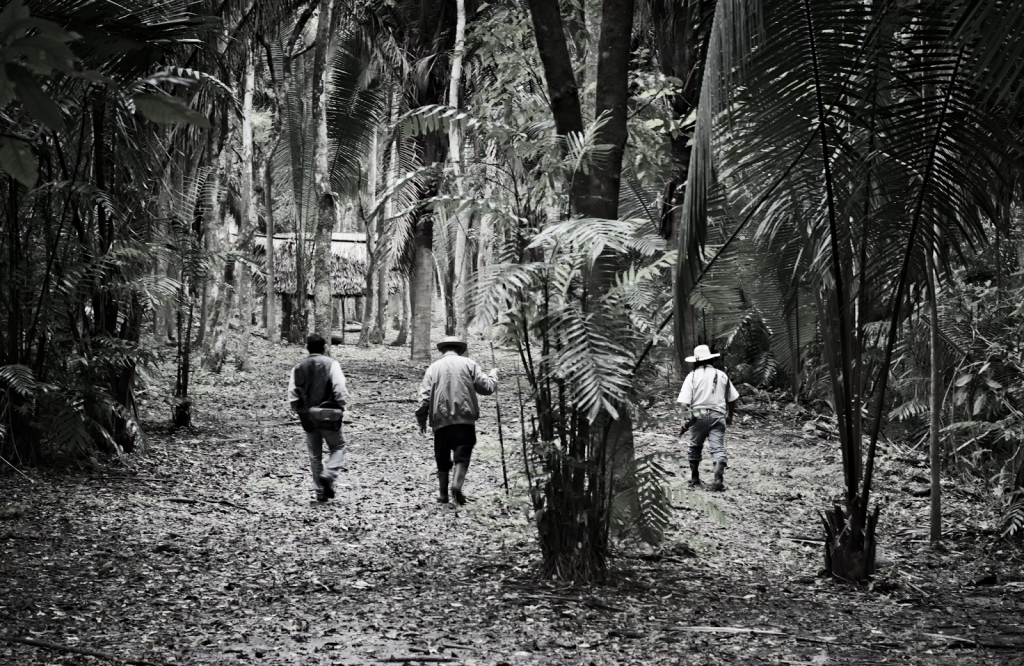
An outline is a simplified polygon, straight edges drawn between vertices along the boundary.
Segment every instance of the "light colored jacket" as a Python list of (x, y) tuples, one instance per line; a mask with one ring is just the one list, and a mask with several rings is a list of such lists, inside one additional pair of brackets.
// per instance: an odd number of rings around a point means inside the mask
[(475, 423), (479, 417), (479, 407), (476, 394), (491, 395), (497, 387), (497, 379), (484, 373), (478, 363), (449, 350), (428, 368), (422, 381), (419, 393), (419, 404), (416, 413), (421, 422), (426, 419), (434, 431), (450, 425)]

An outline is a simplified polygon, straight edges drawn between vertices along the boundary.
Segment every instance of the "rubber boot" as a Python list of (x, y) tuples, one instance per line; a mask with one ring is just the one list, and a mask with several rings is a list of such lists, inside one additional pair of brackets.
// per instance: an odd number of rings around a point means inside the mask
[(716, 491), (720, 491), (724, 490), (724, 471), (726, 467), (726, 461), (720, 460), (715, 463), (714, 474), (714, 481), (711, 487), (712, 490)]
[(455, 470), (451, 488), (452, 496), (459, 505), (465, 505), (466, 499), (462, 492), (462, 488), (468, 469), (468, 465), (464, 463), (459, 463), (455, 465)]
[(691, 487), (697, 487), (702, 485), (699, 476), (699, 467), (700, 461), (691, 460), (689, 463), (691, 471), (691, 478), (687, 484)]
[(448, 487), (449, 479), (449, 470), (438, 470), (439, 490), (438, 503), (448, 503), (449, 501)]

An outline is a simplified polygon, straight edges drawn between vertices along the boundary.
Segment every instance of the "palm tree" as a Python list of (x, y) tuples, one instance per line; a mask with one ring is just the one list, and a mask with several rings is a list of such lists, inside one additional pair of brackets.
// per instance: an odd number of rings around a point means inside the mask
[[(1012, 121), (1019, 112), (1020, 73), (1006, 57), (1020, 44), (1022, 15), (1007, 2), (884, 2), (719, 0), (709, 43), (686, 193), (676, 300), (677, 313), (703, 289), (698, 283), (712, 272), (709, 264), (748, 261), (729, 248), (709, 257), (704, 248), (729, 244), (742, 234), (756, 242), (756, 261), (767, 271), (783, 277), (775, 284), (787, 315), (772, 303), (762, 304), (783, 318), (802, 309), (799, 296), (809, 290), (816, 305), (839, 425), (844, 471), (845, 503), (825, 512), (826, 566), (836, 577), (860, 581), (873, 574), (877, 509), (868, 507), (874, 460), (894, 342), (910, 305), (907, 294), (922, 293), (928, 275), (923, 248), (926, 242), (985, 243), (983, 216), (990, 215), (989, 186), (1003, 177), (996, 164), (1004, 163), (1014, 142)], [(879, 365), (866, 364), (867, 326), (875, 321), (887, 328)], [(862, 408), (870, 410), (867, 450), (862, 450)], [(721, 270), (709, 279), (722, 284), (739, 273)], [(749, 220), (757, 226), (742, 232)]]
[[(0, 198), (9, 214), (2, 217), (3, 270), (0, 375), (8, 388), (1, 411), (9, 416), (0, 435), (20, 460), (41, 456), (46, 445), (53, 450), (130, 450), (145, 443), (135, 415), (134, 388), (136, 368), (155, 359), (151, 349), (140, 341), (144, 316), (166, 306), (176, 307), (179, 330), (188, 327), (204, 269), (201, 249), (210, 211), (205, 206), (191, 206), (197, 219), (184, 221), (178, 213), (190, 207), (169, 197), (168, 184), (181, 184), (184, 191), (199, 191), (186, 173), (201, 173), (214, 163), (211, 118), (219, 122), (228, 106), (220, 101), (230, 93), (213, 72), (225, 70), (250, 32), (293, 8), (277, 2), (124, 2), (115, 4), (36, 0), (6, 4), (3, 14), (5, 40), (46, 38), (47, 49), (28, 53), (30, 70), (9, 62), (6, 75), (16, 81), (17, 103), (5, 94), (0, 165), (17, 179), (5, 179), (0, 187)], [(174, 421), (187, 423), (188, 340), (179, 353)], [(223, 20), (224, 31), (213, 30), (213, 15)]]

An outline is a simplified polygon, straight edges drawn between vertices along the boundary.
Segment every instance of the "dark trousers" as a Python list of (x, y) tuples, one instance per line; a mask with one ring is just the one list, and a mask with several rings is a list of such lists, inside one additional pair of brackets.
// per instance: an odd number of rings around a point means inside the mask
[(451, 469), (454, 464), (464, 463), (468, 466), (476, 439), (475, 424), (457, 424), (440, 428), (434, 432), (434, 449), (436, 463), (439, 471), (446, 471)]

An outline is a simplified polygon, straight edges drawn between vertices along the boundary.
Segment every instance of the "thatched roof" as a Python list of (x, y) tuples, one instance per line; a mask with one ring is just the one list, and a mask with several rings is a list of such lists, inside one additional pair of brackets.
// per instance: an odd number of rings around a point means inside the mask
[[(352, 297), (363, 296), (366, 272), (369, 265), (366, 235), (361, 233), (333, 233), (331, 247), (331, 268), (332, 296), (337, 297)], [(295, 235), (291, 233), (274, 235), (274, 243), (276, 266), (275, 292), (279, 293), (296, 294), (296, 280)], [(254, 240), (254, 252), (257, 264), (265, 267), (266, 236), (256, 236)], [(389, 280), (388, 293), (395, 293), (399, 288), (396, 276), (392, 273)], [(307, 279), (307, 292), (309, 296), (313, 295), (312, 273)]]

